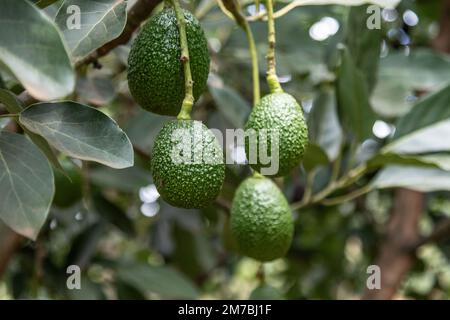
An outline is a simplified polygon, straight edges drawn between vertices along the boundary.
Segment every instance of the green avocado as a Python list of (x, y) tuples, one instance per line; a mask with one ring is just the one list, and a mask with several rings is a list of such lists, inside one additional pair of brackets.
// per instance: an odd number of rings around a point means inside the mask
[(269, 179), (262, 176), (252, 177), (245, 179), (237, 190), (232, 204), (231, 215), (231, 230), (238, 246), (239, 252), (252, 258), (262, 261), (270, 261), (284, 256), (288, 250), (292, 241), (294, 227), (292, 213), (285, 197), (274, 183)]
[[(132, 45), (128, 60), (129, 67), (128, 74), (128, 83), (131, 94), (138, 104), (149, 111), (157, 114), (175, 116), (179, 113), (185, 93), (183, 64), (180, 60), (181, 56), (180, 40), (175, 11), (171, 8), (166, 8), (151, 18), (144, 26)], [(192, 77), (194, 98), (198, 99), (205, 89), (209, 71), (210, 61), (206, 38), (198, 20), (188, 11), (184, 11)]]
[(222, 149), (213, 133), (203, 124), (199, 121), (189, 120), (172, 120), (165, 124), (156, 138), (153, 150), (151, 163), (153, 180), (162, 198), (171, 205), (184, 208), (203, 208), (210, 204), (220, 193), (225, 177), (225, 168)]
[[(284, 176), (290, 173), (301, 161), (308, 143), (308, 130), (302, 109), (293, 96), (286, 93), (273, 93), (263, 97), (259, 103), (253, 109), (246, 124), (246, 130), (253, 129), (253, 131), (248, 131), (250, 139), (246, 139), (246, 150), (249, 160), (251, 157), (249, 144), (253, 137), (258, 143), (258, 156), (254, 159), (257, 161), (250, 161), (250, 166), (260, 173), (262, 168), (269, 167), (261, 160), (259, 151), (259, 145), (266, 149), (267, 155), (272, 155), (271, 149), (277, 147), (276, 143), (273, 147), (270, 139), (262, 139), (262, 145), (259, 138), (264, 137), (264, 130), (269, 133), (278, 132), (278, 154), (279, 164), (278, 172), (274, 174), (264, 174), (275, 176)], [(276, 160), (274, 154), (272, 161)]]
[(55, 193), (53, 201), (53, 204), (60, 208), (67, 208), (72, 206), (82, 198), (82, 178), (81, 174), (80, 169), (73, 164), (70, 160), (66, 159), (60, 161), (61, 165), (64, 170), (65, 175), (58, 170), (54, 170)]

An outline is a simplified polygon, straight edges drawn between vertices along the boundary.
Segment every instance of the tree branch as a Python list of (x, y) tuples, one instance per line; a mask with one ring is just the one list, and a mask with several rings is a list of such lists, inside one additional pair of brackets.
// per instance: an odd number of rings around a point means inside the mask
[(23, 237), (8, 228), (0, 223), (0, 280), (7, 269), (10, 260), (19, 246), (23, 239)]
[[(450, 219), (446, 220), (441, 224), (437, 226), (434, 232), (428, 237), (421, 240), (418, 231), (418, 219), (420, 218), (424, 201), (424, 195), (418, 192), (402, 189), (398, 189), (396, 195), (396, 207), (393, 212), (390, 223), (388, 225), (388, 235), (381, 249), (377, 262), (381, 269), (381, 290), (366, 290), (363, 299), (389, 299), (393, 297), (397, 290), (404, 276), (409, 272), (415, 261), (417, 248), (426, 243), (441, 241), (450, 235)], [(440, 31), (437, 37), (433, 40), (432, 45), (438, 51), (450, 53), (450, 0), (444, 0), (443, 5), (442, 16), (440, 22)]]
[(421, 246), (425, 244), (432, 243), (437, 243), (441, 241), (443, 241), (450, 238), (450, 218), (447, 218), (436, 226), (434, 230), (429, 236), (425, 237), (411, 248), (415, 251)]
[(435, 49), (439, 51), (449, 53), (450, 51), (450, 0), (447, 0), (443, 2), (442, 14), (440, 22), (440, 28), (438, 36), (434, 39), (432, 44)]

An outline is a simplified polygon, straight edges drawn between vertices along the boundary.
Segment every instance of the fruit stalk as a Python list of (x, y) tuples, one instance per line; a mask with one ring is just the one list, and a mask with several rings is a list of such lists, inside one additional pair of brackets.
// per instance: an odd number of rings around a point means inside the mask
[(266, 0), (267, 13), (268, 37), (268, 52), (266, 56), (268, 68), (267, 73), (267, 80), (269, 87), (271, 93), (283, 92), (276, 73), (276, 68), (275, 49), (276, 41), (275, 24), (273, 14), (273, 4), (272, 0)]
[(178, 119), (183, 120), (187, 120), (191, 119), (190, 115), (194, 101), (193, 90), (193, 83), (191, 71), (190, 67), (189, 52), (186, 31), (186, 24), (184, 15), (181, 7), (178, 0), (171, 0), (176, 14), (180, 37), (181, 56), (180, 59), (183, 64), (184, 71), (185, 85), (185, 94), (183, 102), (181, 108), (180, 112), (177, 117)]
[(252, 31), (251, 32), (250, 24), (246, 21), (244, 25), (244, 27), (249, 45), (249, 49), (251, 57), (252, 65), (253, 90), (253, 105), (256, 105), (260, 100), (260, 94), (259, 73), (259, 69), (257, 52), (255, 43)]
[(246, 18), (243, 14), (240, 9), (239, 4), (236, 0), (223, 0), (224, 9), (228, 10), (232, 15), (236, 21), (239, 26), (246, 32), (247, 39), (249, 46), (249, 51), (251, 56), (252, 70), (253, 92), (253, 105), (255, 105), (259, 102), (260, 98), (259, 70), (258, 57), (254, 37), (249, 23)]

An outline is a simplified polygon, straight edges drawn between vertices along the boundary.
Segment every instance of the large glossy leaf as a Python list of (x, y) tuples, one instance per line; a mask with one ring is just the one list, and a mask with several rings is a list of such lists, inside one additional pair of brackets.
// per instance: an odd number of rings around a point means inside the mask
[(354, 135), (357, 140), (361, 141), (372, 136), (372, 128), (375, 121), (375, 115), (371, 108), (369, 101), (368, 89), (365, 78), (360, 70), (357, 69), (347, 48), (342, 48), (341, 53), (342, 62), (339, 71), (337, 86), (337, 91), (339, 111), (344, 124)]
[(23, 135), (7, 132), (0, 132), (0, 218), (10, 227), (18, 233), (23, 235), (31, 239), (36, 239), (40, 229), (44, 223), (50, 207), (54, 193), (53, 173), (49, 163), (39, 150)]
[(450, 150), (450, 139), (448, 139), (450, 132), (450, 110), (449, 106), (450, 96), (450, 85), (419, 102), (409, 113), (400, 119), (396, 127), (396, 131), (392, 141), (384, 149), (384, 151), (404, 154), (425, 153)]
[(75, 82), (75, 76), (61, 36), (55, 24), (42, 12), (29, 2), (25, 0), (1, 0), (0, 5), (0, 61), (4, 63), (24, 86), (32, 96), (40, 100), (50, 100), (65, 97), (74, 90)]
[(210, 84), (209, 87), (210, 92), (214, 99), (219, 110), (230, 123), (231, 123), (237, 128), (243, 128), (248, 117), (251, 111), (251, 108), (248, 102), (243, 99), (236, 91), (229, 87), (222, 85)]
[[(34, 143), (34, 144), (40, 148), (47, 158), (54, 166), (56, 168), (62, 171), (64, 171), (55, 154), (45, 139), (27, 129), (27, 128), (23, 126), (21, 127)], [(13, 93), (4, 89), (0, 89), (0, 102), (4, 104), (6, 108), (10, 113), (15, 114), (19, 113), (24, 109), (21, 103)]]
[(332, 161), (336, 159), (339, 153), (341, 145), (343, 141), (343, 133), (338, 119), (337, 110), (336, 95), (333, 88), (323, 88), (314, 101), (313, 106), (308, 118), (308, 125), (310, 141), (321, 147), (326, 153), (328, 157)]
[(418, 155), (407, 155), (388, 153), (380, 153), (368, 161), (367, 162), (367, 166), (372, 169), (381, 167), (389, 165), (397, 165), (410, 166), (423, 167), (436, 168), (450, 171), (450, 156), (447, 154), (440, 154)]
[(159, 295), (163, 298), (193, 299), (197, 297), (199, 293), (197, 289), (190, 281), (177, 271), (168, 267), (155, 267), (144, 264), (136, 264), (134, 265), (126, 265), (119, 269), (118, 276), (121, 280), (136, 288), (144, 293), (155, 293)]
[(370, 29), (366, 27), (368, 17), (367, 10), (367, 6), (359, 6), (357, 7), (352, 7), (350, 11), (347, 26), (347, 32), (346, 41), (350, 54), (353, 58), (356, 67), (362, 72), (365, 78), (370, 93), (375, 85), (378, 68), (381, 47), (382, 35), (381, 29)]
[(29, 130), (44, 137), (53, 147), (70, 156), (84, 160), (90, 160), (98, 162), (114, 168), (125, 168), (133, 165), (133, 148), (127, 136), (118, 126), (115, 121), (95, 108), (69, 101), (64, 102), (50, 103), (41, 103), (35, 104), (29, 107), (20, 114), (20, 122)]
[(409, 166), (388, 166), (377, 174), (372, 183), (373, 188), (387, 188), (402, 187), (424, 192), (428, 192), (442, 190), (450, 190), (450, 172), (438, 169)]
[[(65, 0), (59, 10), (55, 20), (56, 23), (62, 31), (71, 52), (72, 58), (76, 60), (82, 58), (104, 44), (114, 39), (120, 35), (125, 27), (126, 19), (126, 2), (122, 0)], [(76, 16), (79, 13), (79, 28), (74, 24)], [(78, 8), (80, 12), (74, 11), (72, 8)]]
[(449, 81), (448, 75), (450, 72), (450, 57), (446, 55), (436, 52), (430, 49), (418, 49), (413, 50), (406, 56), (403, 51), (392, 53), (380, 60), (379, 78), (371, 100), (374, 110), (381, 115), (388, 117), (394, 117), (403, 115), (409, 111), (416, 101), (415, 92), (428, 92), (432, 93), (443, 88)]

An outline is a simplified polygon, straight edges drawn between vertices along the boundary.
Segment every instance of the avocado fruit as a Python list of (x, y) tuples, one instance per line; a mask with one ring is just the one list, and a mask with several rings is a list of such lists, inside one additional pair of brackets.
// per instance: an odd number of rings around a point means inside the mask
[(183, 208), (202, 208), (207, 206), (217, 197), (221, 190), (225, 177), (225, 168), (222, 149), (213, 133), (203, 124), (199, 121), (191, 120), (171, 120), (164, 125), (155, 140), (151, 162), (153, 181), (162, 198), (171, 205)]
[(232, 234), (236, 241), (240, 253), (260, 261), (270, 261), (284, 256), (288, 250), (292, 241), (294, 227), (292, 213), (285, 197), (276, 185), (269, 179), (260, 175), (247, 178), (241, 184), (237, 190), (232, 203), (231, 214), (231, 228)]
[[(245, 126), (246, 130), (254, 129), (248, 132), (250, 137), (254, 137), (254, 141), (258, 142), (256, 150), (258, 150), (256, 161), (250, 161), (250, 166), (256, 171), (261, 172), (261, 169), (267, 166), (261, 162), (259, 147), (266, 148), (265, 152), (268, 156), (272, 156), (272, 161), (276, 161), (272, 155), (271, 149), (278, 146), (278, 153), (279, 167), (277, 172), (271, 176), (277, 177), (289, 174), (301, 161), (308, 143), (308, 130), (302, 109), (294, 97), (289, 94), (284, 92), (267, 94), (254, 107)], [(262, 134), (264, 129), (269, 134), (273, 132), (278, 134), (278, 145), (273, 146), (270, 137), (266, 140)], [(246, 139), (246, 151), (248, 159), (250, 159), (249, 150), (250, 139)], [(262, 138), (267, 141), (260, 142)]]
[[(175, 116), (179, 113), (185, 93), (184, 75), (183, 64), (180, 59), (181, 55), (180, 37), (174, 8), (166, 8), (150, 18), (132, 44), (128, 59), (128, 83), (131, 94), (137, 103), (146, 110), (161, 115)], [(186, 23), (186, 30), (189, 52), (190, 68), (192, 73), (194, 98), (198, 99), (205, 89), (209, 71), (210, 60), (206, 38), (198, 20), (188, 10), (183, 10)]]

